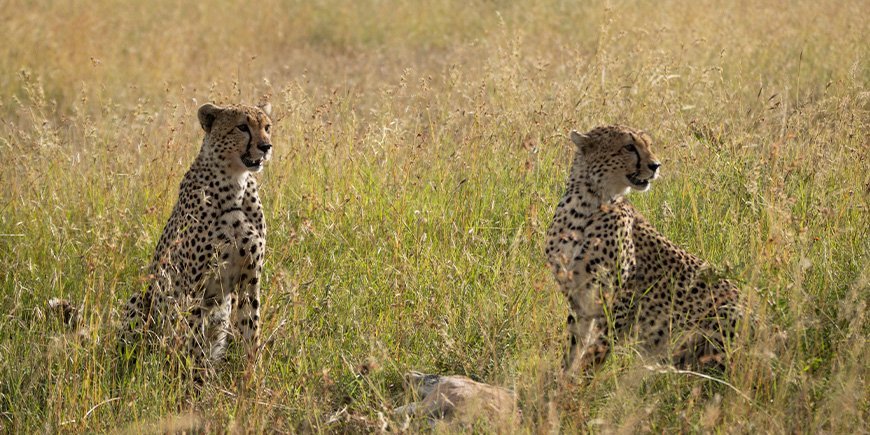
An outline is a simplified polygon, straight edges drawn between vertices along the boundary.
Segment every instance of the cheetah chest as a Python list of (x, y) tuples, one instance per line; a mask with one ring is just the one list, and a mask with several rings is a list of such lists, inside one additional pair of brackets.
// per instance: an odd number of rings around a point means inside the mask
[(618, 275), (624, 282), (634, 263), (634, 245), (631, 232), (632, 218), (629, 210), (625, 210), (622, 204), (614, 206), (591, 206), (582, 198), (576, 198), (567, 196), (556, 210), (554, 222), (548, 234), (547, 254), (549, 263), (554, 269), (557, 281), (562, 285), (570, 285), (571, 282), (580, 283), (603, 273)]
[(241, 286), (257, 284), (262, 265), (265, 246), (265, 236), (262, 215), (250, 215), (241, 210), (232, 210), (222, 214), (215, 223), (213, 244), (217, 260), (217, 273), (207, 286), (206, 298), (219, 294), (223, 295), (234, 292)]

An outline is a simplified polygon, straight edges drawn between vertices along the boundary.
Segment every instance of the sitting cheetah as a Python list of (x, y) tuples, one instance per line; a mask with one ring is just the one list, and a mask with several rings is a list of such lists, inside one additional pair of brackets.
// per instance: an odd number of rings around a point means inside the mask
[(178, 200), (158, 242), (150, 268), (150, 283), (145, 291), (133, 294), (126, 305), (124, 341), (129, 343), (144, 335), (158, 338), (174, 346), (185, 346), (197, 374), (194, 378), (201, 382), (200, 371), (223, 356), (231, 322), (240, 334), (250, 354), (257, 349), (260, 301), (260, 277), (264, 256), (266, 229), (256, 181), (251, 174), (260, 171), (271, 155), (271, 106), (252, 107), (243, 105), (222, 107), (206, 103), (198, 109), (198, 117), (205, 136), (200, 152), (181, 182)]
[(568, 300), (570, 313), (567, 319), (569, 342), (563, 362), (564, 373), (570, 374), (579, 369), (586, 370), (603, 361), (615, 341), (635, 338), (642, 353), (653, 355), (670, 354), (677, 366), (721, 365), (724, 340), (734, 333), (739, 316), (737, 289), (731, 282), (716, 278), (706, 263), (678, 247), (654, 229), (624, 197), (631, 190), (646, 191), (657, 176), (660, 164), (650, 150), (650, 137), (643, 132), (622, 126), (597, 127), (584, 135), (572, 130), (571, 139), (577, 148), (567, 184), (567, 190), (557, 206), (553, 222), (547, 233), (546, 256), (562, 292)]

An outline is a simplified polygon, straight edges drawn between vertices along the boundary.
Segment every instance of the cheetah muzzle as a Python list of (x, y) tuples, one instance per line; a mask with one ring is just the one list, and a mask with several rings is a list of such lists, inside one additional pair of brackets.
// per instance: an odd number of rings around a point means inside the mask
[(653, 178), (647, 179), (641, 179), (639, 173), (635, 172), (627, 176), (628, 181), (630, 182), (633, 188), (643, 191), (647, 190), (650, 186), (650, 180)]
[(247, 155), (243, 155), (241, 158), (242, 162), (246, 168), (252, 172), (258, 172), (262, 170), (264, 162), (268, 159), (264, 158), (260, 158), (255, 160), (251, 158), (251, 157)]

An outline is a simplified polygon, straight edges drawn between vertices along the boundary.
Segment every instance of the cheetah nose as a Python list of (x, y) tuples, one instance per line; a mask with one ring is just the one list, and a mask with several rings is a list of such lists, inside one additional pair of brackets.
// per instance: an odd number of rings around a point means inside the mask
[(260, 150), (265, 153), (269, 151), (272, 147), (272, 145), (268, 143), (261, 143), (256, 147)]
[(653, 162), (655, 163), (650, 163), (648, 166), (650, 170), (655, 171), (662, 165), (658, 162)]

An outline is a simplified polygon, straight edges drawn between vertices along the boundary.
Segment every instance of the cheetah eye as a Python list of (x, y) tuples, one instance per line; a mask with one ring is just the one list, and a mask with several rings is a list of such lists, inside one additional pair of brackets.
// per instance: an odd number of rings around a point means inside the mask
[(630, 152), (636, 152), (637, 150), (634, 144), (632, 143), (630, 143), (624, 146), (625, 149)]
[(268, 133), (270, 133), (271, 127), (271, 125), (266, 125), (265, 127), (265, 131)]
[(236, 127), (241, 131), (247, 133), (249, 132), (249, 129), (247, 125), (245, 124), (241, 124)]

